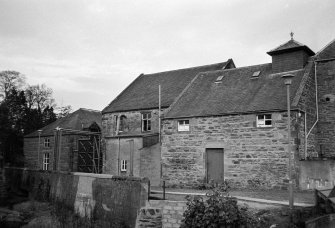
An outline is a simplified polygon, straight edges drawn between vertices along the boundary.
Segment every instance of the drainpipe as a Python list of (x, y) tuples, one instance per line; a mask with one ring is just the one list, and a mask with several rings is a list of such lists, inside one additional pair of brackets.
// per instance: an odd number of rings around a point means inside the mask
[(39, 164), (41, 164), (40, 159), (40, 142), (42, 130), (38, 130), (38, 137), (39, 135), (38, 142), (38, 165), (37, 169), (40, 170), (41, 169), (41, 165)]
[(308, 137), (316, 125), (319, 119), (318, 110), (318, 90), (317, 85), (318, 87), (317, 80), (317, 60), (314, 60), (314, 64), (315, 82), (315, 90), (316, 96), (315, 94), (316, 108), (316, 119), (310, 130), (309, 130), (307, 134), (306, 135), (307, 127), (307, 116), (306, 118), (307, 113), (305, 113), (305, 160), (307, 157), (307, 143)]
[(162, 151), (161, 147), (162, 149), (161, 136), (161, 85), (159, 85), (159, 112), (158, 111), (159, 119), (159, 142), (160, 150), (159, 148), (160, 152), (160, 177), (162, 180), (162, 155)]
[[(119, 176), (120, 174), (120, 137), (118, 137), (118, 155), (117, 160), (118, 164), (117, 166), (118, 170), (117, 172)], [(116, 135), (119, 135), (120, 117), (120, 113), (117, 117), (117, 122)]]

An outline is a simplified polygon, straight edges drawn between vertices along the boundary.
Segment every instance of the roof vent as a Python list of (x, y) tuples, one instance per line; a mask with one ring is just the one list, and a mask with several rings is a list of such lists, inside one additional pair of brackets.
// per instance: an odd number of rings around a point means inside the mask
[(260, 71), (257, 71), (253, 73), (252, 77), (255, 78), (259, 77), (260, 73)]

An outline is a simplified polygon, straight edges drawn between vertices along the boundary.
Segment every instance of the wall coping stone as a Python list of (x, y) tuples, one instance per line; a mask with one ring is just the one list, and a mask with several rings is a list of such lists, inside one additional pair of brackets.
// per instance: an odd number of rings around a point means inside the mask
[[(278, 205), (289, 206), (289, 202), (287, 201), (280, 201), (261, 199), (248, 197), (234, 196), (233, 197), (241, 201), (257, 202), (258, 203), (269, 204)], [(166, 194), (183, 195), (191, 195), (195, 196), (196, 195), (204, 196), (207, 194), (205, 193), (194, 193), (176, 192), (166, 192)], [(316, 206), (314, 204), (300, 203), (294, 203), (294, 206), (301, 207), (312, 207)], [(157, 193), (163, 193), (160, 191), (151, 191)], [(186, 202), (184, 201), (169, 201), (172, 202)]]
[(148, 180), (148, 178), (142, 177), (137, 177), (123, 176), (119, 176), (108, 174), (99, 174), (93, 173), (73, 172), (62, 171), (48, 170), (40, 170), (32, 169), (21, 167), (7, 167), (9, 166), (3, 168), (8, 169), (13, 169), (26, 171), (30, 171), (44, 173), (66, 174), (68, 174), (76, 176), (83, 176), (96, 178), (107, 179), (113, 179), (123, 181), (136, 181), (147, 182)]

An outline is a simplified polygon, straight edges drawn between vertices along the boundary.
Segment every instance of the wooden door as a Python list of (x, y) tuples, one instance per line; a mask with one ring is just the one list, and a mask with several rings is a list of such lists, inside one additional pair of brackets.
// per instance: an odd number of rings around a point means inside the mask
[(216, 183), (222, 183), (224, 180), (224, 152), (222, 148), (220, 149), (206, 149), (207, 167), (207, 182), (211, 181), (212, 180)]

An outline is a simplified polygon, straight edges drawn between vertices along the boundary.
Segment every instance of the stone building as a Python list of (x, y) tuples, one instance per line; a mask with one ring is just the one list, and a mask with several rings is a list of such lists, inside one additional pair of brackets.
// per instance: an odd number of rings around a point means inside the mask
[(220, 70), (235, 67), (233, 61), (230, 59), (225, 62), (215, 64), (150, 74), (141, 74), (116, 98), (102, 111), (102, 133), (106, 155), (104, 163), (104, 172), (116, 175), (124, 175), (148, 177), (153, 185), (157, 185), (160, 183), (161, 171), (161, 158), (159, 138), (159, 84), (161, 87), (161, 110), (162, 112), (171, 106), (174, 101), (195, 77), (198, 73), (202, 72)]
[(67, 171), (76, 172), (76, 171), (87, 172), (97, 172), (97, 170), (92, 170), (95, 166), (93, 167), (92, 161), (94, 154), (96, 163), (101, 162), (100, 166), (102, 167), (102, 158), (98, 152), (98, 149), (100, 152), (101, 122), (101, 112), (82, 108), (81, 108), (76, 111), (36, 131), (29, 134), (24, 137), (24, 145), (25, 167), (32, 169)]
[[(198, 186), (211, 180), (219, 182), (229, 178), (236, 187), (279, 188), (286, 188), (288, 180), (288, 117), (291, 122), (291, 151), (293, 151), (293, 179), (296, 185), (302, 188), (311, 188), (311, 180), (318, 179), (318, 185), (332, 185), (334, 168), (335, 147), (335, 116), (334, 53), (335, 49), (334, 41), (316, 55), (306, 46), (292, 39), (267, 53), (273, 58), (271, 63), (198, 74), (196, 78), (179, 97), (166, 113), (163, 123), (162, 140), (162, 149), (163, 177), (167, 182), (169, 186), (186, 187)], [(287, 95), (283, 75), (293, 76), (290, 88), (291, 116), (287, 112)]]
[[(103, 110), (102, 133), (106, 158), (104, 162), (104, 172), (114, 174), (147, 177), (156, 185), (165, 179), (167, 186), (182, 187), (195, 187), (211, 181), (220, 182), (228, 178), (236, 187), (275, 188), (286, 188), (288, 180), (288, 117), (291, 122), (291, 145), (294, 183), (302, 189), (334, 184), (335, 166), (335, 55), (335, 40), (316, 54), (308, 47), (292, 39), (267, 53), (272, 57), (272, 63), (236, 68), (231, 59), (224, 63), (152, 74), (141, 75), (132, 83), (113, 101)], [(287, 93), (283, 76), (292, 75), (290, 90), (291, 116), (287, 112)], [(161, 85), (161, 126), (159, 116), (159, 85)]]

